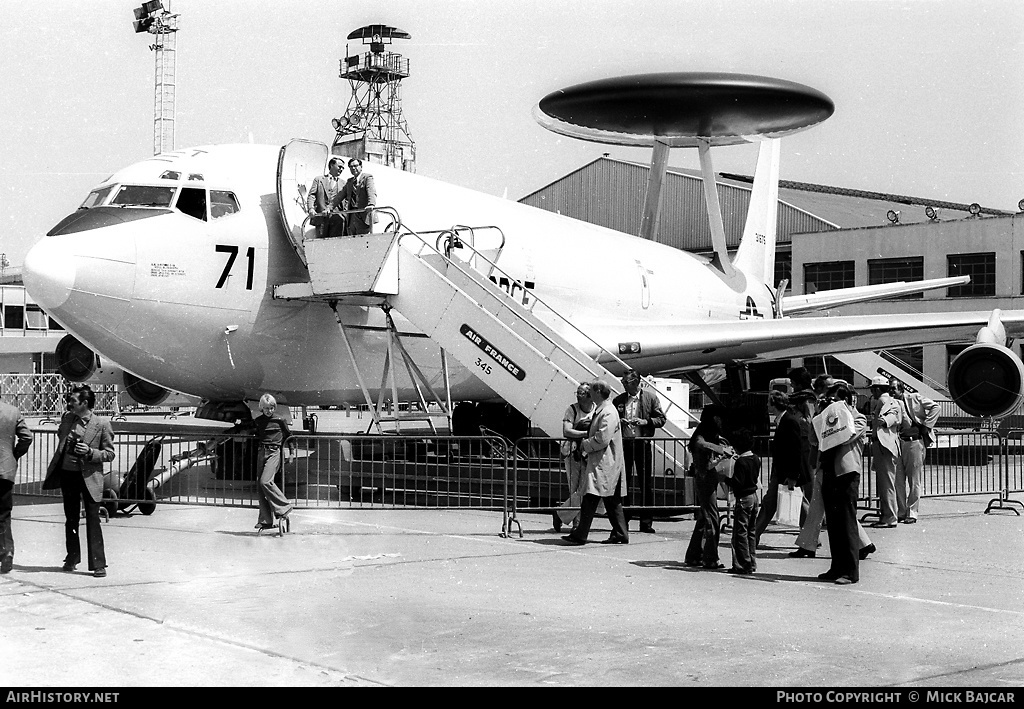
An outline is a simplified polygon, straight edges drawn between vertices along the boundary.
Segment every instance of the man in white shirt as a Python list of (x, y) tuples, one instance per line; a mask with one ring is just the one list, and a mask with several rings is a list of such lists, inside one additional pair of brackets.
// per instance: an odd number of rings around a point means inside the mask
[(915, 392), (909, 392), (900, 380), (894, 378), (890, 381), (894, 397), (901, 407), (902, 420), (899, 431), (901, 454), (896, 462), (895, 479), (895, 488), (898, 520), (902, 523), (910, 524), (916, 523), (919, 510), (920, 488), (926, 449), (932, 442), (932, 430), (938, 421), (939, 407), (935, 402)]
[(880, 502), (880, 519), (870, 526), (874, 527), (891, 528), (897, 526), (896, 481), (896, 465), (901, 453), (899, 429), (903, 419), (899, 403), (892, 397), (890, 383), (887, 377), (879, 375), (872, 379), (871, 386), (872, 398), (870, 402), (872, 439), (872, 466), (875, 473), (877, 492)]

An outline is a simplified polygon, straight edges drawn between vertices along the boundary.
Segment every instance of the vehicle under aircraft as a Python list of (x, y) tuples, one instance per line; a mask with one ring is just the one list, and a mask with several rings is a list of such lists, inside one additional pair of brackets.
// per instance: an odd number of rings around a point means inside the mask
[[(408, 172), (368, 163), (378, 194), (372, 234), (317, 240), (305, 209), (306, 190), (324, 170), (330, 151), (320, 143), (298, 140), (281, 145), (211, 145), (159, 154), (115, 172), (31, 249), (25, 260), (24, 280), (33, 298), (81, 343), (123, 367), (134, 378), (206, 399), (198, 414), (210, 416), (269, 391), (289, 406), (424, 400), (420, 384), (452, 401), (509, 401), (550, 435), (560, 435), (562, 412), (577, 381), (597, 376), (613, 381), (628, 366), (646, 375), (683, 376), (708, 367), (935, 343), (977, 340), (949, 368), (952, 398), (972, 415), (999, 416), (1019, 406), (1024, 390), (1024, 365), (1005, 344), (1024, 332), (1024, 311), (814, 317), (806, 312), (964, 282), (942, 279), (784, 296), (784, 288), (773, 283), (781, 137), (813, 125), (832, 114), (832, 102), (814, 89), (774, 79), (724, 74), (671, 74), (620, 78), (573, 87), (540, 101), (537, 117), (554, 131), (602, 142), (655, 147), (643, 231), (653, 235), (660, 199), (657, 181), (671, 147), (698, 147), (716, 254), (710, 258)], [(709, 148), (745, 142), (760, 143), (746, 226), (734, 257), (726, 249)], [(404, 361), (409, 380), (399, 383), (394, 376)]]

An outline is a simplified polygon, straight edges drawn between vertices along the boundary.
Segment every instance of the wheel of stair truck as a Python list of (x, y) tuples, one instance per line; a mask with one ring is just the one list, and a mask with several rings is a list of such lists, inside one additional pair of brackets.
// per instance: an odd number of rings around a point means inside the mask
[(117, 489), (111, 485), (111, 479), (114, 473), (109, 473), (105, 478), (102, 494), (101, 510), (108, 518), (114, 515), (119, 510), (118, 495)]
[(154, 512), (156, 507), (156, 496), (154, 491), (147, 487), (144, 492), (144, 497), (147, 502), (140, 502), (138, 505), (138, 509), (143, 515), (148, 516)]

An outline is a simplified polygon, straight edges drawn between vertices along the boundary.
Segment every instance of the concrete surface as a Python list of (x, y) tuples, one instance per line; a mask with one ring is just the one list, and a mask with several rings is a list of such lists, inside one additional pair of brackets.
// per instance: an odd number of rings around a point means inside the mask
[[(919, 524), (870, 532), (879, 551), (863, 564), (860, 584), (842, 587), (815, 579), (828, 566), (826, 537), (816, 560), (790, 559), (795, 530), (770, 528), (753, 578), (685, 568), (681, 563), (693, 521), (661, 521), (654, 535), (632, 534), (629, 546), (563, 547), (546, 517), (523, 517), (524, 538), (500, 538), (501, 513), (473, 511), (296, 510), (292, 535), (255, 536), (255, 509), (160, 505), (152, 516), (118, 516), (104, 526), (110, 576), (97, 580), (83, 570), (62, 574), (63, 522), (60, 504), (19, 498), (13, 515), (17, 551), (13, 573), (0, 577), (0, 684), (20, 686), (294, 686), (453, 685), (940, 686), (1011, 688), (1024, 685), (1024, 521), (1012, 512), (983, 515), (987, 497), (924, 499)], [(591, 540), (604, 539), (610, 526), (598, 519)], [(723, 538), (723, 561), (729, 562), (728, 540)]]

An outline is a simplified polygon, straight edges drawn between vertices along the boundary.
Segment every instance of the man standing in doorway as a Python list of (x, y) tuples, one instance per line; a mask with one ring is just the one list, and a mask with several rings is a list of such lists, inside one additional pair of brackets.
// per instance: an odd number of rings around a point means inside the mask
[[(634, 504), (644, 507), (654, 506), (653, 461), (652, 438), (656, 429), (664, 426), (666, 419), (657, 396), (648, 389), (641, 389), (640, 373), (629, 369), (622, 377), (621, 382), (626, 392), (615, 397), (613, 404), (622, 422), (622, 437), (627, 486), (630, 491), (628, 506)], [(640, 533), (654, 533), (652, 512), (640, 511)]]
[(0, 402), (0, 574), (8, 574), (12, 569), (15, 550), (12, 529), (13, 491), (18, 465), (17, 460), (27, 452), (33, 441), (33, 436), (18, 408), (9, 404)]
[(353, 158), (348, 163), (352, 176), (345, 185), (342, 192), (342, 199), (347, 201), (349, 212), (347, 230), (347, 235), (360, 235), (370, 233), (374, 217), (373, 210), (376, 200), (376, 193), (373, 176), (363, 171), (361, 159)]
[(344, 208), (341, 192), (344, 187), (339, 178), (343, 169), (343, 158), (333, 156), (328, 163), (328, 174), (315, 178), (307, 195), (307, 208), (311, 222), (316, 228), (317, 238), (335, 237), (345, 235), (345, 218), (342, 212)]

